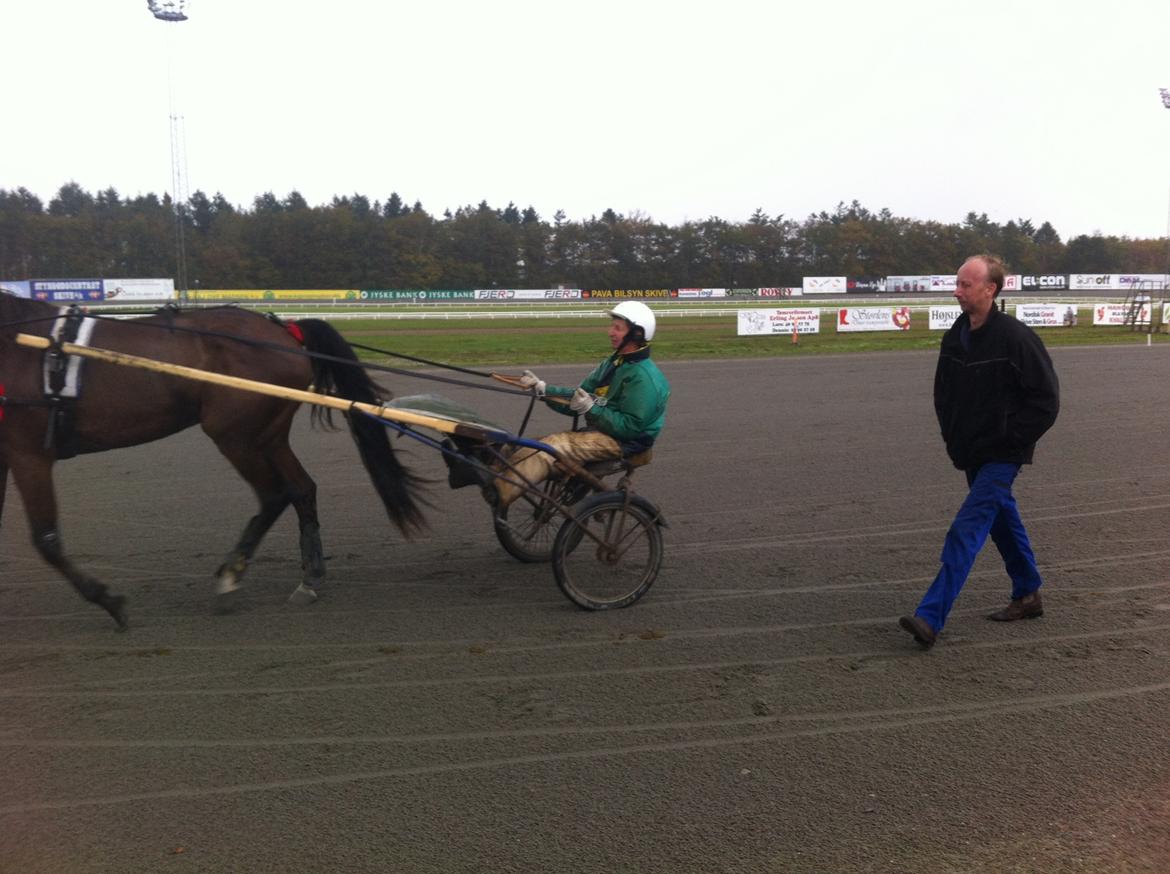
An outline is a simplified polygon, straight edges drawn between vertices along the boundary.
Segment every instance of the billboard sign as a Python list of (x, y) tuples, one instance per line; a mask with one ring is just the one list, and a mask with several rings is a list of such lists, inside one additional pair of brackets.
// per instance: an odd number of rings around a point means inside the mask
[(799, 287), (772, 287), (756, 289), (760, 298), (785, 298), (802, 296), (803, 289)]
[(103, 279), (103, 292), (105, 301), (166, 301), (175, 299), (174, 279), (144, 279), (129, 278), (125, 279)]
[(957, 305), (952, 306), (933, 306), (929, 307), (929, 330), (945, 330), (950, 328), (961, 313), (961, 308)]
[(802, 277), (802, 290), (805, 295), (814, 294), (845, 294), (847, 290), (847, 278), (843, 276), (835, 276), (831, 277)]
[(554, 300), (576, 300), (581, 298), (581, 291), (577, 289), (476, 289), (473, 293), (475, 300), (535, 301)]
[(1066, 304), (1038, 303), (1019, 304), (1015, 308), (1015, 317), (1027, 325), (1034, 327), (1052, 327), (1075, 326), (1077, 322), (1077, 311), (1075, 306)]
[(1116, 287), (1113, 274), (1072, 274), (1070, 278), (1069, 288), (1079, 290), (1099, 290), (1115, 288)]
[(1067, 289), (1069, 285), (1069, 277), (1065, 275), (1046, 274), (1044, 275), (1036, 274), (1021, 275), (1020, 288), (1025, 291)]
[(582, 297), (587, 299), (591, 298), (628, 299), (652, 299), (677, 298), (677, 291), (670, 289), (590, 289), (582, 291)]
[(474, 293), (469, 290), (397, 290), (370, 289), (358, 291), (358, 299), (365, 301), (397, 301), (401, 300), (416, 301), (451, 300), (467, 300), (474, 299)]
[(893, 331), (909, 329), (911, 320), (910, 307), (844, 307), (837, 310), (837, 332)]
[(1116, 274), (1117, 287), (1127, 291), (1138, 290), (1161, 290), (1167, 287), (1167, 274)]
[(932, 276), (926, 275), (907, 275), (903, 276), (886, 276), (886, 291), (890, 293), (923, 292), (930, 292)]
[(31, 293), (29, 280), (16, 281), (12, 280), (0, 280), (0, 293), (6, 293), (23, 298), (29, 298)]
[[(1135, 323), (1127, 320), (1127, 316), (1131, 310), (1130, 305), (1122, 304), (1101, 302), (1094, 305), (1093, 310), (1093, 326), (1119, 326)], [(1151, 314), (1151, 305), (1148, 301), (1141, 304), (1140, 308), (1136, 315), (1136, 324), (1149, 326)]]
[(73, 279), (71, 280), (30, 280), (30, 295), (33, 299), (51, 302), (95, 302), (103, 300), (102, 279)]
[(847, 286), (846, 291), (848, 294), (875, 293), (884, 293), (886, 289), (886, 279), (884, 278), (851, 278), (847, 280)]
[(791, 335), (795, 329), (798, 334), (819, 333), (820, 321), (820, 308), (778, 308), (776, 309), (750, 309), (740, 310), (737, 314), (737, 336)]
[(728, 291), (724, 288), (679, 288), (677, 298), (700, 299), (725, 298)]

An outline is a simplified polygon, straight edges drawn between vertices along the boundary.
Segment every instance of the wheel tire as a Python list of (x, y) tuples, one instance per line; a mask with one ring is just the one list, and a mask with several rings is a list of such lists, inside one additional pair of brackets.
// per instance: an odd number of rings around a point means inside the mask
[[(576, 506), (572, 517), (564, 521), (552, 546), (553, 571), (559, 588), (574, 603), (586, 610), (618, 609), (633, 604), (647, 592), (657, 577), (663, 558), (663, 539), (657, 507), (636, 495), (627, 502), (624, 492), (606, 492), (586, 498)], [(601, 545), (585, 533), (586, 528), (601, 540)], [(620, 547), (620, 552), (614, 552), (612, 547)]]
[(543, 563), (551, 560), (552, 548), (562, 516), (548, 500), (552, 500), (571, 507), (589, 492), (589, 486), (577, 480), (554, 480), (544, 482), (541, 487), (544, 498), (538, 502), (533, 497), (523, 495), (506, 507), (498, 508), (494, 517), (494, 527), (497, 538), (505, 550), (517, 560), (527, 563)]

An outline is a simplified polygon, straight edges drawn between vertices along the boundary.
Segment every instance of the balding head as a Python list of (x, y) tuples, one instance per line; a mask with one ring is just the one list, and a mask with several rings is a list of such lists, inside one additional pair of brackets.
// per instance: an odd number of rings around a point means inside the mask
[(995, 287), (995, 296), (997, 296), (1004, 286), (1006, 271), (1002, 260), (995, 256), (987, 254), (980, 254), (968, 258), (964, 265), (975, 263), (983, 266), (984, 272), (981, 278), (992, 283)]

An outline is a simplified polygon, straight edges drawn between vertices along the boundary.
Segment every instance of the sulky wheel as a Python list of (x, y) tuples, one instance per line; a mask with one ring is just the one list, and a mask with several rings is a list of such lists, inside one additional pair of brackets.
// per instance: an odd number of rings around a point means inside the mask
[(614, 609), (630, 605), (642, 597), (654, 582), (663, 559), (663, 541), (658, 510), (641, 496), (628, 499), (624, 492), (605, 492), (585, 499), (576, 506), (572, 517), (564, 521), (552, 546), (552, 561), (557, 584), (565, 595), (580, 607), (591, 610)]
[(507, 552), (520, 561), (528, 563), (548, 562), (551, 558), (552, 546), (563, 515), (556, 509), (553, 500), (569, 507), (589, 493), (589, 486), (578, 479), (545, 480), (540, 487), (542, 497), (538, 499), (535, 495), (524, 494), (508, 506), (496, 509), (494, 529), (498, 540)]

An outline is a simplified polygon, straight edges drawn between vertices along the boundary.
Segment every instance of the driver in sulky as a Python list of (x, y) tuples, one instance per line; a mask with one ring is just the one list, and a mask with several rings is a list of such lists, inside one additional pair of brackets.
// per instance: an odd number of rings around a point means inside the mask
[[(612, 352), (576, 387), (551, 386), (527, 369), (520, 379), (522, 385), (535, 391), (550, 409), (568, 416), (583, 415), (587, 429), (554, 433), (539, 439), (580, 464), (631, 457), (650, 450), (663, 427), (670, 391), (669, 383), (651, 357), (651, 342), (655, 336), (656, 320), (652, 310), (642, 302), (624, 301), (608, 312), (612, 319), (607, 332)], [(514, 481), (521, 477), (536, 486), (551, 473), (555, 460), (545, 452), (519, 447), (508, 460), (513, 468), (495, 480), (495, 497), (501, 506), (507, 506), (524, 491)]]

